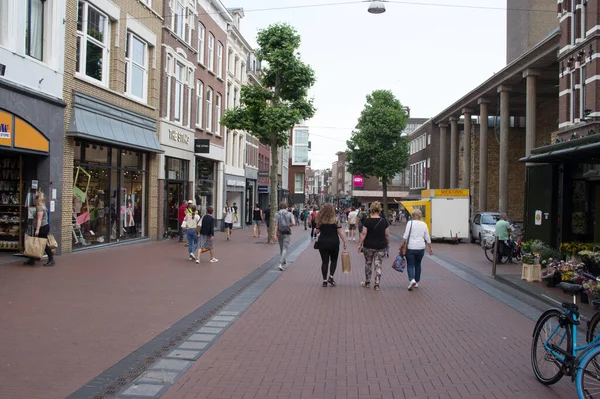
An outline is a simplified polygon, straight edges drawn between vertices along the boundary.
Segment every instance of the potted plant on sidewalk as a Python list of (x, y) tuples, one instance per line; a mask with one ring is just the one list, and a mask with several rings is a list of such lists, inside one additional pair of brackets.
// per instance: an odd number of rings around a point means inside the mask
[(546, 281), (548, 287), (555, 287), (561, 280), (561, 274), (558, 268), (558, 264), (554, 260), (550, 258), (551, 259), (545, 259), (541, 261), (542, 270), (541, 271), (541, 276), (542, 280)]
[(565, 242), (560, 245), (560, 251), (566, 261), (574, 261), (581, 262), (581, 257), (578, 252), (585, 251), (589, 251), (590, 248), (585, 244), (578, 242)]

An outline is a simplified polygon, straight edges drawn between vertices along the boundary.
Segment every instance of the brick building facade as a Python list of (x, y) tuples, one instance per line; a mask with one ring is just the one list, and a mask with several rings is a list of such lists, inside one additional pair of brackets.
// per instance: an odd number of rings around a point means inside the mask
[(160, 51), (162, 43), (161, 33), (163, 1), (157, 0), (150, 6), (136, 0), (122, 0), (114, 2), (102, 2), (104, 9), (87, 0), (66, 0), (64, 87), (66, 136), (64, 140), (63, 172), (62, 223), (61, 245), (62, 253), (91, 245), (113, 243), (142, 237), (157, 238), (158, 194), (158, 154), (162, 151), (156, 135), (160, 93), (161, 65)]

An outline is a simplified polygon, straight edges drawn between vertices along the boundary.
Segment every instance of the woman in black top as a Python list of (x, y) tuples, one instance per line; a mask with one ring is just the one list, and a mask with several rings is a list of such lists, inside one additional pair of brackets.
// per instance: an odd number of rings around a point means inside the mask
[(322, 261), (322, 265), (323, 287), (327, 287), (328, 283), (332, 286), (336, 285), (333, 276), (336, 269), (339, 251), (340, 237), (343, 242), (344, 250), (347, 246), (345, 236), (341, 224), (336, 220), (334, 210), (332, 204), (324, 204), (319, 212), (318, 217), (316, 233), (318, 234), (318, 246)]
[(376, 201), (370, 206), (370, 217), (363, 220), (363, 230), (360, 236), (360, 243), (358, 249), (359, 252), (363, 251), (365, 258), (365, 281), (360, 284), (368, 288), (370, 285), (373, 265), (375, 268), (375, 277), (374, 290), (379, 291), (382, 261), (386, 253), (386, 250), (389, 246), (389, 226), (386, 220), (380, 216), (381, 211), (381, 207), (380, 203)]
[(213, 263), (218, 262), (218, 259), (214, 257), (214, 225), (213, 208), (208, 206), (207, 212), (202, 218), (200, 222), (201, 226), (198, 233), (199, 237), (199, 241), (197, 254), (196, 259), (196, 263), (199, 263), (201, 253), (209, 251), (210, 253), (210, 262)]
[(261, 229), (261, 222), (264, 222), (264, 218), (262, 210), (260, 208), (258, 203), (256, 203), (256, 205), (253, 211), (253, 237), (255, 238), (258, 236), (260, 239)]

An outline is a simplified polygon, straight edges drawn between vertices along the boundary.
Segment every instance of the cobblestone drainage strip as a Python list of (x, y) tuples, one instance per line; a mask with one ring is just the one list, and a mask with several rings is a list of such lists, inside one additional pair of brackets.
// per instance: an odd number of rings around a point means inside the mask
[[(275, 256), (263, 265), (181, 320), (152, 340), (107, 370), (71, 395), (67, 399), (152, 399), (161, 397), (224, 332), (229, 327), (283, 274), (277, 269), (279, 256)], [(302, 239), (291, 245), (287, 261), (292, 264), (308, 245), (311, 241), (307, 238)]]

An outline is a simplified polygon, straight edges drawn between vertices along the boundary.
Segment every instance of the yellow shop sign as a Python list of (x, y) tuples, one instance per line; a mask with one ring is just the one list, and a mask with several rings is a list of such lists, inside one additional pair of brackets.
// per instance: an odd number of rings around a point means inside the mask
[(40, 132), (30, 124), (18, 117), (10, 113), (0, 111), (0, 148), (5, 147), (28, 150), (45, 153), (49, 153), (49, 140)]
[(432, 190), (421, 190), (421, 196), (425, 198), (432, 197), (469, 197), (469, 189), (434, 189)]

